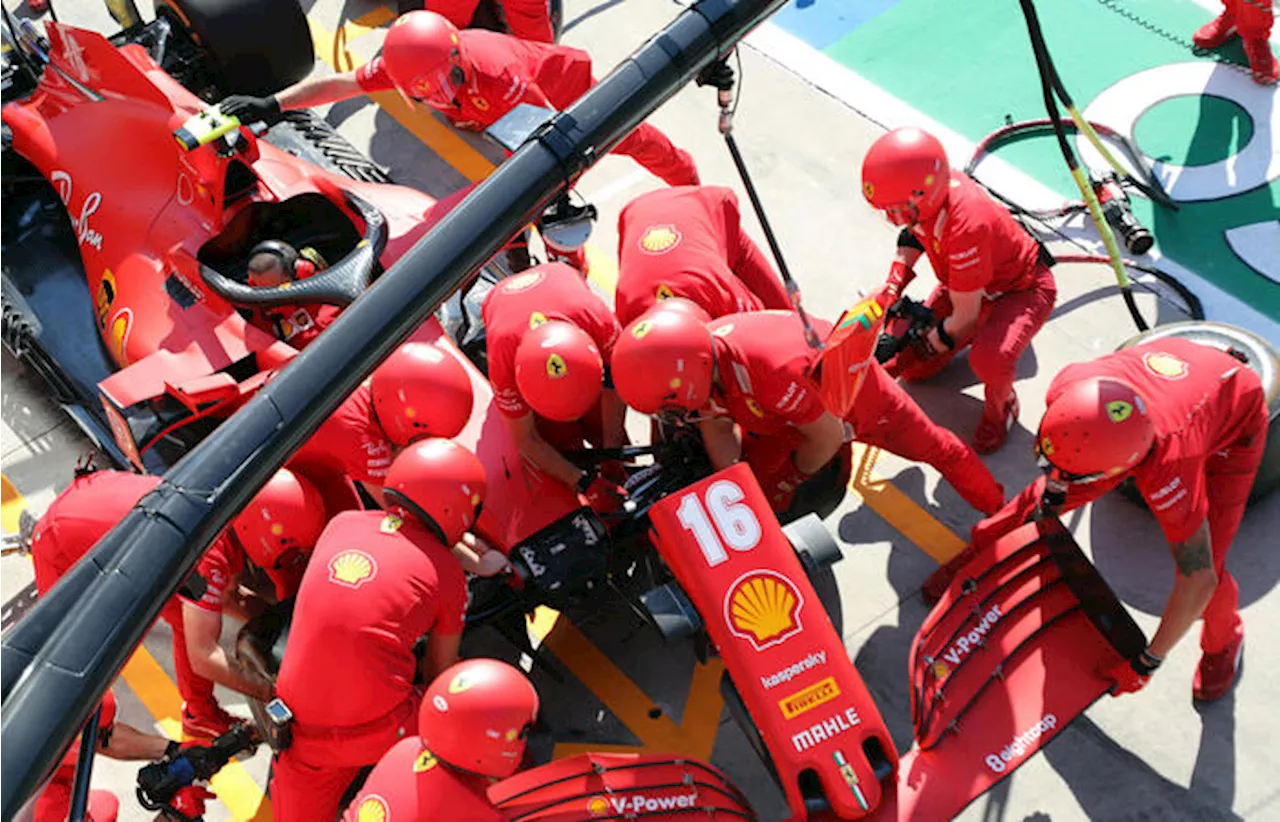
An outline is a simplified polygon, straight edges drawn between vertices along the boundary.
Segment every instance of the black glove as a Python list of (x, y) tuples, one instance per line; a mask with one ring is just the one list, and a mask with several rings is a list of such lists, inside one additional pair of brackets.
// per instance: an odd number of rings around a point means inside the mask
[(283, 119), (283, 113), (276, 97), (272, 96), (263, 98), (237, 95), (226, 97), (219, 105), (220, 111), (227, 115), (237, 117), (243, 125), (247, 125), (258, 122), (262, 122), (269, 126), (275, 125)]

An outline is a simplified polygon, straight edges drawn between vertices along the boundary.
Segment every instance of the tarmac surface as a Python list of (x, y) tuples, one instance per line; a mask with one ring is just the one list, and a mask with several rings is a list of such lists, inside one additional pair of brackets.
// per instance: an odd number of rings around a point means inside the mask
[[(1267, 675), (1280, 667), (1280, 646), (1269, 634), (1280, 622), (1280, 598), (1270, 593), (1280, 575), (1280, 493), (1249, 510), (1227, 564), (1239, 581), (1248, 636), (1245, 673), (1234, 693), (1212, 706), (1193, 706), (1189, 685), (1199, 654), (1194, 633), (1182, 641), (1144, 692), (1116, 699), (1104, 697), (1013, 775), (971, 805), (959, 818), (970, 821), (1280, 820), (1279, 685)], [(742, 49), (742, 96), (734, 131), (809, 310), (831, 320), (886, 273), (896, 231), (865, 204), (857, 184), (861, 158), (882, 128), (749, 45)], [(710, 758), (746, 791), (763, 819), (783, 818), (786, 806), (718, 695), (719, 664), (698, 665), (690, 646), (667, 647), (623, 610), (574, 627), (548, 617), (531, 623), (530, 633), (543, 649), (532, 671), (551, 731), (534, 742), (542, 758), (591, 749), (669, 751)], [(918, 589), (939, 558), (957, 552), (978, 516), (929, 468), (882, 454), (863, 454), (876, 476), (861, 483), (827, 521), (845, 553), (836, 570), (839, 628), (901, 751), (911, 742), (906, 661), (912, 638), (927, 613)], [(1049, 380), (1066, 364), (1111, 351), (1134, 333), (1109, 269), (1094, 265), (1060, 265), (1058, 307), (1018, 370), (1022, 417), (1003, 450), (985, 460), (1011, 495), (1036, 475), (1030, 446)], [(72, 478), (72, 467), (89, 443), (6, 353), (3, 362), (3, 530), (13, 534), (22, 507), (38, 515)], [(476, 136), (453, 133), (423, 113), (401, 118), (362, 98), (330, 107), (327, 118), (398, 180), (441, 198), (502, 157)], [(1161, 532), (1149, 515), (1114, 495), (1069, 518), (1067, 524), (1149, 636), (1174, 577)], [(566, 0), (564, 42), (592, 52), (599, 77), (680, 10), (667, 0)], [(178, 733), (168, 628), (159, 624), (116, 686), (123, 722)], [(718, 132), (714, 92), (690, 86), (657, 112), (651, 120), (695, 156), (704, 182), (735, 186), (746, 209), (746, 196)], [(361, 63), (373, 57), (392, 12), (367, 0), (304, 0), (318, 47), (320, 72), (347, 58)], [(662, 183), (626, 158), (607, 157), (577, 187), (602, 212), (592, 242), (604, 284), (616, 249), (616, 214), (629, 199)], [(935, 419), (968, 439), (981, 416), (981, 390), (963, 360), (912, 393)], [(208, 819), (269, 819), (269, 800), (262, 799), (270, 760), (262, 751), (220, 775)], [(29, 559), (10, 555), (1, 562), (5, 630), (29, 607), (33, 591)], [(94, 783), (122, 796), (122, 820), (150, 818), (131, 798), (137, 764), (97, 759)], [(108, 33), (116, 31), (102, 6), (87, 0), (64, 0), (56, 5), (61, 19)], [(1184, 319), (1178, 307), (1141, 290), (1137, 299), (1145, 315), (1162, 323)], [(466, 651), (514, 658), (510, 646), (483, 632), (468, 638)], [(223, 691), (223, 704), (247, 717), (242, 699)], [(911, 290), (921, 297), (932, 279), (925, 275)]]

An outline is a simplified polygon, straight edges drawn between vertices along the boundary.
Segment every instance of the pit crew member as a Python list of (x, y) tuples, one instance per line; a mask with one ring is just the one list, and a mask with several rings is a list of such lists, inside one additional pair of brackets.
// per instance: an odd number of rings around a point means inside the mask
[[(501, 0), (503, 15), (512, 36), (524, 40), (550, 44), (555, 42), (555, 35), (550, 16), (550, 7), (547, 0)], [(440, 14), (458, 29), (469, 28), (481, 0), (427, 0), (427, 10)]]
[(625, 405), (610, 384), (604, 367), (619, 333), (619, 323), (607, 305), (574, 269), (560, 262), (537, 266), (497, 284), (486, 297), (482, 307), (490, 381), (495, 395), (495, 404), (511, 428), (521, 455), (546, 473), (583, 493), (601, 511), (618, 506), (624, 493), (619, 486), (626, 477), (619, 464), (607, 464), (599, 474), (579, 468), (563, 455), (565, 451), (582, 448), (585, 443), (607, 449), (626, 444)]
[[(159, 485), (162, 477), (110, 470), (101, 470), (81, 474), (56, 498), (37, 523), (32, 533), (32, 553), (38, 594), (43, 595), (144, 497)], [(234, 520), (232, 529), (222, 535), (209, 548), (206, 557), (242, 557), (251, 546), (240, 547), (237, 526), (254, 535), (277, 524), (284, 530), (278, 535), (272, 535), (280, 545), (294, 544), (302, 548), (306, 529), (293, 530), (312, 516), (312, 512), (297, 507), (302, 498), (293, 493), (302, 481), (281, 470)], [(182, 722), (184, 735), (213, 738), (224, 733), (238, 720), (221, 708), (214, 697), (214, 681), (198, 673), (190, 654), (181, 596), (172, 598), (160, 614), (173, 630), (176, 680), (183, 701)]]
[[(619, 396), (641, 414), (695, 415), (713, 468), (722, 469), (742, 458), (749, 463), (777, 512), (787, 512), (795, 489), (834, 458), (850, 436), (903, 457), (932, 464), (972, 506), (985, 513), (997, 511), (1004, 501), (1003, 490), (974, 452), (952, 433), (934, 423), (874, 359), (847, 419), (838, 418), (823, 406), (820, 389), (810, 371), (816, 352), (807, 344), (801, 319), (794, 311), (768, 311), (733, 314), (705, 323), (689, 312), (668, 310), (661, 304), (627, 327), (614, 348), (612, 367)], [(825, 336), (830, 324), (815, 319), (819, 334)]]
[[(276, 818), (281, 821), (334, 819), (346, 789), (363, 768), (373, 765), (399, 740), (415, 735), (420, 694), (416, 682), (428, 682), (456, 661), (465, 619), (466, 591), (463, 569), (449, 551), (475, 523), (484, 498), (487, 478), (477, 456), (449, 439), (424, 439), (409, 446), (394, 460), (386, 477), (387, 511), (346, 511), (333, 519), (323, 533), (304, 576), (295, 605), (290, 636), (276, 684), (277, 694), (291, 712), (291, 743), (275, 760), (271, 791)], [(421, 661), (415, 655), (415, 646), (424, 635), (428, 640)]]
[(479, 658), (461, 661), (436, 677), (423, 698), (418, 717), (418, 736), (401, 740), (384, 755), (344, 814), (343, 822), (371, 819), (454, 819), (482, 822), (504, 818), (488, 801), (485, 791), (490, 783), (513, 775), (524, 760), (527, 736), (535, 721), (539, 707), (537, 692), (521, 671), (499, 660)]
[(1276, 83), (1280, 68), (1276, 58), (1270, 49), (1269, 40), (1274, 23), (1274, 13), (1270, 0), (1223, 0), (1223, 13), (1216, 18), (1198, 29), (1192, 37), (1195, 46), (1204, 49), (1216, 49), (1224, 45), (1238, 33), (1255, 82), (1261, 85), (1268, 85)]
[[(584, 51), (561, 45), (525, 41), (509, 35), (475, 29), (459, 31), (446, 18), (432, 11), (411, 11), (399, 17), (388, 32), (380, 56), (356, 70), (325, 77), (310, 77), (269, 98), (233, 96), (220, 103), (220, 110), (245, 122), (279, 122), (283, 110), (307, 108), (393, 89), (444, 114), (456, 128), (481, 131), (498, 121), (521, 102), (559, 110), (568, 107), (594, 85), (590, 56)], [(653, 125), (641, 124), (611, 151), (631, 157), (670, 185), (698, 184), (698, 175), (692, 156), (675, 146)]]
[(884, 211), (891, 223), (903, 227), (887, 284), (893, 299), (915, 278), (914, 265), (924, 253), (940, 283), (925, 303), (939, 320), (921, 348), (908, 348), (887, 364), (890, 374), (910, 380), (927, 379), (940, 371), (956, 353), (968, 348), (972, 371), (984, 385), (985, 401), (982, 418), (971, 443), (980, 454), (998, 451), (1018, 417), (1019, 403), (1013, 386), (1017, 362), (1050, 315), (1056, 299), (1056, 286), (1050, 268), (1053, 257), (967, 175), (951, 169), (943, 145), (932, 135), (918, 128), (899, 128), (879, 138), (866, 153), (862, 170), (863, 194), (872, 206)]
[(1063, 369), (1051, 383), (1035, 444), (1044, 475), (993, 517), (975, 526), (971, 548), (937, 571), (929, 583), (940, 592), (969, 557), (1040, 511), (1066, 512), (1100, 497), (1131, 476), (1169, 542), (1176, 570), (1175, 582), (1155, 635), (1144, 653), (1107, 673), (1116, 680), (1116, 694), (1137, 691), (1197, 619), (1202, 618), (1201, 657), (1191, 689), (1196, 700), (1218, 700), (1233, 687), (1243, 654), (1243, 622), (1238, 607), (1238, 586), (1224, 564), (1240, 523), (1265, 447), (1268, 415), (1263, 387), (1255, 373), (1227, 352), (1182, 339), (1163, 339), (1145, 343)]
[[(248, 285), (255, 287), (276, 287), (310, 277), (327, 267), (327, 262), (315, 249), (308, 247), (297, 249), (288, 243), (276, 240), (268, 240), (257, 244), (251, 251), (246, 273)], [(298, 349), (304, 348), (335, 320), (340, 312), (338, 306), (320, 304), (271, 308), (255, 310), (250, 319), (253, 325)]]
[(714, 318), (747, 311), (791, 308), (781, 279), (754, 241), (742, 229), (738, 199), (731, 189), (718, 186), (681, 186), (649, 192), (631, 201), (619, 215), (619, 270), (614, 307), (620, 323), (627, 326), (659, 301), (675, 296), (691, 300)]

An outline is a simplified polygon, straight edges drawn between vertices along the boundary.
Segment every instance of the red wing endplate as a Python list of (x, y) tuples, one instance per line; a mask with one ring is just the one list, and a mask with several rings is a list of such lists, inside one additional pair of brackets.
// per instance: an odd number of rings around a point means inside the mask
[(888, 820), (948, 820), (1025, 762), (1112, 686), (1096, 672), (1146, 647), (1144, 635), (1057, 518), (1023, 526), (998, 541), (963, 569), (917, 634), (909, 660), (916, 746), (901, 759), (896, 801), (887, 801), (874, 818)]
[(577, 822), (588, 819), (675, 819), (702, 818), (731, 820), (756, 818), (743, 794), (722, 774), (711, 765), (658, 754), (584, 754), (525, 771), (489, 788), (488, 798), (511, 822)]
[(845, 416), (852, 407), (866, 375), (866, 370), (870, 365), (879, 335), (884, 326), (884, 292), (882, 288), (844, 312), (826, 339), (823, 349), (810, 370), (818, 378), (826, 408), (837, 416)]
[(860, 819), (879, 804), (898, 761), (892, 740), (862, 679), (850, 661), (844, 645), (748, 465), (738, 463), (658, 502), (650, 511), (655, 545), (700, 614), (768, 751), (771, 764), (794, 816), (805, 819), (811, 801), (826, 801), (841, 819)]

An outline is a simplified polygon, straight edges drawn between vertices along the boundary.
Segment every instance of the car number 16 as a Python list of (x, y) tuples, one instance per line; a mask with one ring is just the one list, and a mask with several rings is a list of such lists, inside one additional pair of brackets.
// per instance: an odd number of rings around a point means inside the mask
[(681, 526), (692, 532), (710, 568), (729, 560), (725, 545), (736, 551), (745, 552), (754, 549), (762, 537), (762, 527), (753, 510), (743, 502), (745, 494), (738, 484), (729, 480), (721, 480), (711, 484), (705, 492), (703, 501), (695, 491), (685, 494), (676, 511)]

